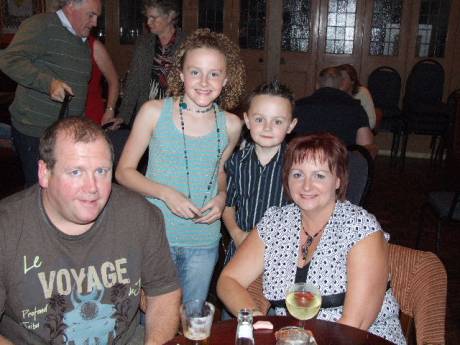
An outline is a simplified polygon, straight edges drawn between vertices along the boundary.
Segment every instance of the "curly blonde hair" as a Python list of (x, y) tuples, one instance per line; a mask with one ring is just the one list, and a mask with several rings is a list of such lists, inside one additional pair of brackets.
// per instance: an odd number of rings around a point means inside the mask
[(236, 107), (240, 103), (240, 98), (244, 91), (245, 81), (246, 77), (244, 65), (239, 54), (239, 49), (228, 37), (221, 33), (212, 32), (208, 29), (198, 29), (187, 37), (175, 54), (173, 65), (168, 75), (168, 91), (170, 95), (177, 97), (184, 94), (184, 86), (180, 76), (186, 56), (187, 52), (193, 49), (202, 48), (209, 48), (218, 50), (225, 56), (226, 62), (226, 70), (227, 82), (216, 101), (219, 106), (225, 110), (230, 110)]

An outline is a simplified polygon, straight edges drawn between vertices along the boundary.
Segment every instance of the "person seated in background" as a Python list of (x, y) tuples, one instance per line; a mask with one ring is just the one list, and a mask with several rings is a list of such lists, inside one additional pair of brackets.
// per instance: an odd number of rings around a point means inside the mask
[(347, 187), (347, 149), (341, 140), (327, 132), (293, 138), (288, 146), (285, 157), (283, 176), (285, 190), (293, 203), (282, 207), (269, 208), (261, 220), (240, 247), (233, 258), (221, 273), (217, 286), (218, 295), (228, 309), (236, 315), (241, 308), (255, 309), (256, 305), (247, 290), (248, 286), (263, 273), (263, 294), (273, 305), (277, 315), (286, 315), (284, 302), (288, 290), (295, 282), (307, 282), (319, 288), (323, 302), (317, 318), (341, 323), (369, 331), (397, 344), (405, 344), (399, 319), (399, 306), (389, 286), (388, 245), (389, 235), (383, 232), (375, 217), (362, 208), (344, 200)]
[(325, 131), (329, 132), (337, 136), (344, 141), (346, 145), (358, 144), (364, 146), (373, 145), (373, 135), (369, 127), (369, 123), (367, 115), (365, 111), (358, 101), (353, 99), (350, 95), (340, 89), (342, 82), (342, 77), (337, 67), (329, 67), (324, 69), (319, 73), (318, 82), (318, 89), (310, 96), (297, 100), (295, 107), (294, 114), (298, 119), (298, 123), (293, 132), (295, 136)]
[(377, 122), (377, 117), (373, 100), (371, 95), (368, 89), (360, 84), (360, 83), (356, 69), (350, 64), (344, 64), (337, 67), (340, 71), (342, 78), (342, 84), (340, 89), (351, 95), (354, 99), (359, 100), (362, 106), (366, 112), (368, 117), (369, 123), (370, 128), (373, 129), (377, 127), (381, 119)]
[(269, 83), (263, 83), (253, 90), (247, 99), (247, 112), (244, 112), (244, 120), (252, 140), (248, 142), (242, 150), (236, 151), (226, 163), (225, 168), (227, 176), (227, 199), (222, 218), (232, 240), (228, 247), (226, 261), (227, 263), (238, 248), (268, 208), (272, 206), (282, 206), (287, 204), (282, 181), (282, 169), (286, 145), (284, 141), (285, 137), (295, 127), (297, 120), (293, 118), (294, 97), (291, 91), (284, 85), (275, 80)]
[(40, 140), (39, 153), (38, 184), (2, 200), (0, 206), (0, 344), (58, 344), (79, 343), (129, 344), (134, 335), (139, 339), (143, 331), (139, 324), (139, 308), (142, 287), (145, 293), (146, 311), (145, 344), (162, 344), (174, 337), (178, 328), (181, 293), (175, 267), (170, 256), (162, 212), (139, 195), (112, 183), (112, 170), (113, 152), (110, 142), (102, 129), (88, 118), (69, 117), (57, 122), (47, 129)]
[[(91, 79), (88, 86), (85, 114), (96, 123), (101, 125), (112, 124), (110, 129), (117, 129), (124, 119), (115, 117), (116, 106), (119, 95), (119, 80), (118, 75), (109, 54), (103, 44), (91, 34), (88, 39), (92, 54), (92, 70)], [(102, 81), (103, 76), (107, 82), (108, 90), (106, 102), (103, 97)]]

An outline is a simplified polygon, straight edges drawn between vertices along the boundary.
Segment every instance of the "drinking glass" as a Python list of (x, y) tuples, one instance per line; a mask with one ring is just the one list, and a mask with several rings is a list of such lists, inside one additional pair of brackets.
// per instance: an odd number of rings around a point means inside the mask
[(180, 311), (183, 333), (186, 338), (192, 341), (194, 345), (201, 345), (206, 344), (210, 334), (215, 308), (213, 304), (202, 300), (193, 300), (181, 305)]
[(319, 310), (321, 306), (321, 294), (318, 288), (310, 284), (306, 283), (295, 283), (288, 291), (286, 297), (286, 306), (290, 314), (295, 318), (299, 320), (301, 327), (304, 327), (304, 321), (315, 317)]
[(275, 345), (317, 345), (316, 341), (313, 336), (311, 332), (300, 327), (292, 326), (287, 326), (282, 328), (275, 332), (275, 337), (277, 341)]

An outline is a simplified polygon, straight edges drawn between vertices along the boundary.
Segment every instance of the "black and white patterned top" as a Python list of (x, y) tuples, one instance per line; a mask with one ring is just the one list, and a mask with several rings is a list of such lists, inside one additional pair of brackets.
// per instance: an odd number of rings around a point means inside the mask
[[(318, 287), (323, 295), (328, 295), (346, 292), (347, 288), (347, 258), (350, 251), (357, 242), (377, 231), (381, 231), (381, 227), (375, 217), (360, 207), (347, 201), (336, 203), (335, 209), (325, 228), (315, 252), (311, 260), (307, 278), (308, 282)], [(268, 210), (257, 226), (258, 233), (265, 244), (263, 287), (265, 297), (270, 300), (281, 300), (285, 298), (287, 290), (294, 284), (300, 242), (301, 220), (301, 212), (297, 205), (291, 204), (283, 207), (273, 207)], [(400, 345), (406, 344), (401, 328), (399, 317), (399, 305), (392, 293), (391, 289), (387, 289), (381, 311), (368, 331)], [(322, 308), (317, 317), (324, 320), (337, 321), (342, 317), (343, 306), (335, 308)], [(287, 312), (283, 309), (277, 308), (277, 314), (283, 315)], [(389, 241), (389, 235), (384, 232), (385, 240)]]

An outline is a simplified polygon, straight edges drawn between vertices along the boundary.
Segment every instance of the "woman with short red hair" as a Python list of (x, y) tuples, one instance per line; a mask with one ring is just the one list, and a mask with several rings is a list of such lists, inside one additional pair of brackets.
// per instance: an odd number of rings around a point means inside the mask
[(263, 273), (263, 294), (271, 303), (277, 315), (286, 315), (286, 308), (284, 302), (289, 288), (295, 283), (306, 282), (317, 287), (322, 294), (322, 304), (317, 318), (338, 322), (374, 333), (400, 345), (405, 344), (399, 319), (399, 306), (389, 286), (389, 274), (387, 256), (387, 242), (390, 236), (383, 232), (375, 217), (362, 208), (344, 200), (348, 182), (346, 147), (338, 138), (328, 133), (319, 133), (296, 138), (290, 142), (286, 153), (283, 172), (285, 189), (293, 203), (280, 207), (271, 207), (238, 250), (235, 256), (224, 269), (218, 281), (218, 294), (229, 310), (236, 315), (241, 308), (257, 308), (247, 290), (248, 286)]

